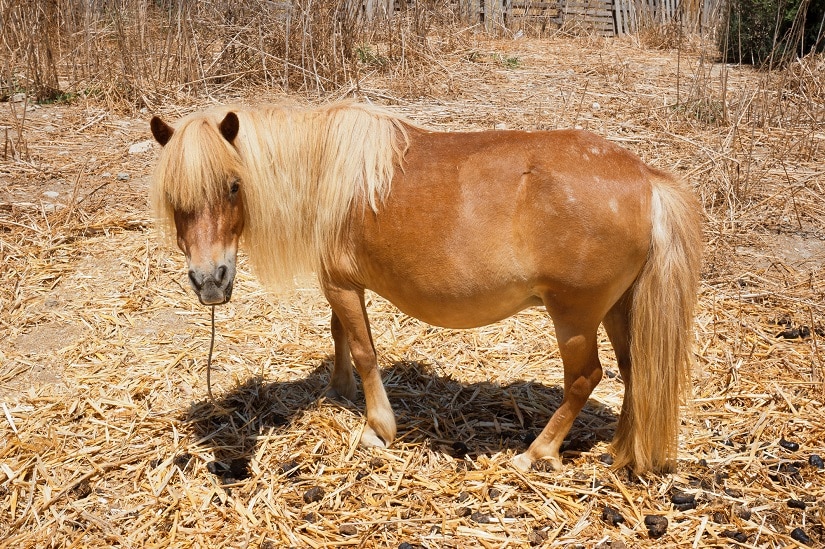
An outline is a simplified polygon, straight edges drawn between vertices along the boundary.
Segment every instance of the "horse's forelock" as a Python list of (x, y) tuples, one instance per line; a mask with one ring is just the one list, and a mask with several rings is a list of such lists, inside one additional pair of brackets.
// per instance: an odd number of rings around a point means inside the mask
[(163, 151), (155, 173), (153, 184), (155, 193), (166, 202), (170, 209), (185, 211), (195, 211), (216, 200), (225, 190), (232, 177), (238, 175), (241, 165), (237, 152), (222, 136), (214, 116), (200, 115), (184, 121), (175, 132)]

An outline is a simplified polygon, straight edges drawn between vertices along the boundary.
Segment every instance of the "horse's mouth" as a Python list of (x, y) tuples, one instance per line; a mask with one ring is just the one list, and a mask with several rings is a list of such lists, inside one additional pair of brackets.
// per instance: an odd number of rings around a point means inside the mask
[(233, 282), (229, 282), (226, 287), (222, 288), (213, 283), (207, 282), (198, 290), (194, 290), (201, 304), (208, 306), (222, 305), (228, 303), (231, 298), (233, 287)]

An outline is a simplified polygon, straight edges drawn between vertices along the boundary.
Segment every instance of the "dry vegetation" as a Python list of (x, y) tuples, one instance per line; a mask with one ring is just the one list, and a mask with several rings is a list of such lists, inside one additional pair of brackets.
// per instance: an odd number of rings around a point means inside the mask
[[(685, 411), (677, 473), (639, 478), (610, 468), (604, 457), (619, 411), (623, 387), (606, 337), (601, 348), (606, 375), (569, 435), (563, 472), (513, 470), (507, 461), (539, 431), (561, 398), (562, 367), (547, 316), (536, 308), (482, 330), (436, 330), (402, 315), (375, 295), (368, 304), (388, 392), (399, 419), (399, 440), (387, 451), (358, 449), (363, 405), (321, 399), (331, 360), (328, 308), (310, 280), (282, 296), (266, 295), (243, 264), (232, 303), (219, 309), (214, 386), (218, 407), (206, 400), (205, 369), (209, 316), (188, 291), (180, 253), (160, 246), (145, 205), (146, 180), (157, 150), (128, 153), (130, 146), (148, 139), (149, 110), (172, 118), (215, 102), (282, 99), (283, 74), (245, 79), (247, 57), (215, 59), (237, 69), (237, 78), (185, 87), (131, 78), (144, 96), (118, 91), (123, 82), (77, 69), (104, 93), (76, 94), (69, 103), (0, 102), (0, 262), (0, 547), (172, 546), (217, 547), (788, 547), (825, 544), (825, 471), (812, 455), (825, 455), (825, 301), (825, 165), (825, 60), (813, 56), (771, 73), (717, 65), (701, 39), (678, 52), (654, 35), (644, 40), (557, 36), (540, 39), (488, 39), (459, 28), (437, 32), (384, 67), (393, 43), (374, 37), (359, 43), (361, 57), (304, 84), (305, 68), (293, 74), (291, 99), (326, 101), (349, 95), (390, 105), (418, 122), (441, 129), (586, 127), (630, 148), (652, 163), (692, 180), (705, 207), (707, 250), (698, 317), (694, 398)], [(654, 539), (644, 522), (649, 514), (668, 518), (667, 531)]]

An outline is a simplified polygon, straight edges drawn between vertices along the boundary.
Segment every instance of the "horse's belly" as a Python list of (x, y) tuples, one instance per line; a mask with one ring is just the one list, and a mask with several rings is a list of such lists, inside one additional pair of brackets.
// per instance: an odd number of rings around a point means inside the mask
[(473, 328), (488, 325), (506, 318), (528, 307), (542, 305), (542, 300), (524, 288), (513, 288), (488, 293), (449, 295), (437, 292), (421, 291), (414, 296), (407, 295), (403, 288), (376, 287), (371, 289), (389, 301), (404, 313), (432, 325), (448, 328)]

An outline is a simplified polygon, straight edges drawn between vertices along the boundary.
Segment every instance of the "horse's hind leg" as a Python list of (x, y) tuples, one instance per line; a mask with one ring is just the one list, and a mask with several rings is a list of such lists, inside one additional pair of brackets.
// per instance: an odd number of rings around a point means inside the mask
[(347, 338), (346, 330), (334, 311), (331, 316), (331, 331), (334, 343), (334, 364), (329, 386), (327, 390), (327, 396), (333, 398), (342, 397), (352, 401), (355, 397), (356, 393), (356, 384), (352, 369), (352, 365), (350, 353), (350, 347)]
[(597, 336), (598, 321), (584, 321), (580, 318), (575, 318), (575, 313), (558, 317), (553, 318), (560, 351), (564, 367), (564, 394), (562, 402), (541, 433), (525, 452), (515, 457), (513, 461), (514, 465), (523, 470), (529, 469), (535, 460), (544, 458), (548, 460), (553, 468), (558, 470), (562, 467), (559, 450), (575, 419), (587, 401), (592, 391), (601, 379), (602, 371), (598, 357)]
[(632, 295), (628, 293), (615, 304), (604, 318), (603, 324), (614, 350), (624, 386), (624, 393), (620, 416), (613, 440), (613, 447), (618, 457), (627, 456), (633, 456), (633, 438), (632, 427), (633, 423), (632, 398), (632, 375), (630, 341), (630, 310)]
[[(363, 289), (337, 285), (326, 280), (323, 284), (324, 292), (333, 310), (333, 335), (336, 340), (336, 363), (333, 371), (333, 389), (339, 389), (334, 384), (346, 380), (347, 372), (338, 370), (339, 366), (343, 368), (349, 361), (339, 357), (338, 341), (346, 341), (349, 352), (361, 378), (366, 404), (367, 424), (360, 439), (363, 446), (387, 446), (394, 439), (396, 432), (396, 422), (383, 385), (377, 363), (377, 359), (371, 336), (364, 300)], [(342, 346), (339, 350), (343, 353), (346, 349)]]

